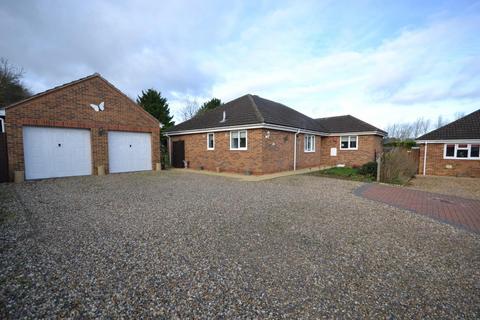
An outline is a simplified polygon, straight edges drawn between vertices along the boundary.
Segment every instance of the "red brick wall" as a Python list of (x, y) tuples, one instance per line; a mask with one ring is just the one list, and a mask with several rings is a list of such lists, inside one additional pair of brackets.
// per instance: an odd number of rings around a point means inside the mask
[[(371, 161), (375, 161), (375, 154), (383, 152), (383, 144), (382, 137), (373, 135), (360, 135), (357, 140), (358, 146), (358, 150), (340, 150), (340, 137), (336, 136), (322, 137), (321, 160), (322, 165), (329, 166), (334, 166), (338, 164), (344, 164), (347, 166), (359, 166)], [(330, 156), (330, 148), (337, 148), (337, 156)]]
[[(216, 171), (218, 167), (222, 171), (229, 172), (244, 173), (248, 170), (253, 174), (263, 174), (284, 171), (293, 170), (294, 133), (276, 130), (258, 129), (248, 130), (248, 150), (237, 151), (235, 150), (230, 150), (230, 131), (215, 132), (215, 150), (207, 150), (207, 133), (185, 135), (172, 137), (172, 142), (182, 140), (185, 142), (185, 157), (189, 164), (190, 168), (199, 169), (202, 165), (205, 170)], [(316, 152), (308, 153), (304, 153), (304, 135), (300, 133), (297, 137), (297, 169), (303, 168), (316, 167), (321, 165), (320, 155), (321, 143), (320, 136), (316, 136), (315, 142), (316, 146)]]
[[(33, 126), (59, 127), (70, 128), (82, 128), (91, 130), (92, 164), (94, 174), (98, 166), (103, 165), (108, 173), (108, 131), (123, 131), (148, 132), (152, 134), (152, 167), (155, 168), (155, 164), (160, 162), (160, 152), (159, 143), (160, 131), (158, 121), (152, 117), (132, 101), (99, 76), (87, 79), (6, 109), (6, 128), (8, 149), (10, 178), (14, 178), (12, 173), (16, 170), (24, 171), (23, 143), (23, 133), (22, 129), (24, 125)], [(98, 103), (105, 101), (105, 110), (101, 112), (96, 112), (90, 107), (90, 103)], [(100, 134), (102, 128), (104, 133)]]
[(221, 171), (230, 172), (243, 173), (247, 170), (254, 174), (263, 174), (262, 157), (262, 129), (247, 130), (247, 146), (248, 150), (230, 150), (230, 131), (215, 132), (215, 150), (207, 150), (207, 133), (192, 134), (172, 137), (172, 142), (182, 140), (185, 142), (185, 158), (189, 163), (189, 167), (193, 169), (199, 169), (201, 165), (205, 170), (216, 171), (217, 166)]
[[(440, 144), (428, 144), (427, 151), (426, 171), (426, 175), (452, 176), (480, 177), (480, 160), (443, 159), (444, 149), (444, 143)], [(419, 169), (419, 174), (423, 174), (425, 144), (420, 144)]]
[[(270, 173), (284, 171), (293, 170), (294, 146), (295, 133), (282, 131), (264, 129), (264, 138), (263, 161), (264, 173)], [(321, 148), (321, 136), (315, 136), (315, 152), (304, 152), (304, 134), (297, 134), (297, 169), (319, 167), (321, 164), (320, 152)]]

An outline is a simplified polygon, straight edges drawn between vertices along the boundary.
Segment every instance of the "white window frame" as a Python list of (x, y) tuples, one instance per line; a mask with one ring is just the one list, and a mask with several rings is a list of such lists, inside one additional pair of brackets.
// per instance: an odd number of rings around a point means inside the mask
[[(343, 135), (345, 136), (340, 136), (339, 143), (340, 141), (340, 150), (358, 150), (359, 142), (359, 136), (357, 135)], [(348, 146), (347, 148), (343, 148), (342, 145), (342, 138), (345, 138), (343, 137), (347, 137), (348, 141)], [(350, 146), (351, 138), (354, 137), (355, 137), (356, 141), (356, 146), (355, 148), (351, 148)]]
[[(307, 134), (305, 134), (304, 139), (304, 152), (307, 153), (314, 153), (315, 151), (315, 135)], [(307, 139), (308, 139), (311, 138), (311, 148), (309, 151), (307, 148)]]
[[(237, 151), (247, 150), (248, 148), (248, 130), (232, 130), (234, 131), (230, 131), (230, 150)], [(233, 148), (232, 139), (232, 134), (234, 133), (238, 133), (238, 140), (239, 138), (238, 144), (238, 148)], [(245, 147), (240, 147), (240, 134), (241, 132), (245, 132)]]
[[(471, 144), (463, 143), (445, 143), (444, 146), (443, 158), (445, 159), (456, 160), (480, 160), (480, 157), (472, 157), (471, 154), (471, 149), (472, 145), (480, 145), (480, 143), (476, 144), (476, 143)], [(468, 152), (467, 157), (463, 158), (464, 157), (457, 157), (457, 151), (458, 149), (463, 150), (468, 150)], [(447, 156), (447, 145), (454, 145), (454, 156)], [(459, 148), (459, 145), (467, 145), (467, 147), (465, 148)]]
[(4, 119), (2, 118), (0, 118), (0, 133), (6, 132), (5, 131)]
[[(214, 150), (215, 148), (215, 134), (213, 133), (207, 133), (207, 150)], [(213, 142), (213, 147), (210, 147), (209, 140), (210, 142), (209, 138), (211, 134)]]

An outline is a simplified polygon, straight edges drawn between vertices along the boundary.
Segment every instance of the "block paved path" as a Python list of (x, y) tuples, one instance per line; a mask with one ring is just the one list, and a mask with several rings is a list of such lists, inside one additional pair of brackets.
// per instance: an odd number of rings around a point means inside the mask
[(355, 194), (362, 197), (384, 203), (399, 208), (404, 209), (433, 218), (452, 225), (458, 226), (473, 232), (480, 233), (480, 200), (467, 199), (459, 197), (409, 189), (405, 188), (388, 186), (377, 184), (365, 184), (355, 190)]

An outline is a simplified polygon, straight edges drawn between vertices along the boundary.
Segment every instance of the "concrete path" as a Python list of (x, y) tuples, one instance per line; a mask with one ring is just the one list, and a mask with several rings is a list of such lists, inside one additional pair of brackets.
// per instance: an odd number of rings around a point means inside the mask
[(480, 200), (476, 200), (421, 191), (408, 189), (400, 187), (395, 187), (377, 184), (364, 184), (355, 191), (356, 195), (372, 200), (388, 204), (392, 206), (418, 213), (452, 225), (460, 227), (473, 232), (480, 233)]
[(323, 167), (321, 168), (311, 168), (286, 171), (276, 173), (260, 175), (245, 175), (233, 173), (223, 172), (218, 172), (220, 173), (205, 170), (185, 169), (180, 169), (176, 168), (168, 169), (174, 172), (195, 173), (215, 176), (219, 176), (236, 179), (242, 181), (263, 181), (286, 176), (304, 174), (315, 171), (320, 170), (325, 168)]

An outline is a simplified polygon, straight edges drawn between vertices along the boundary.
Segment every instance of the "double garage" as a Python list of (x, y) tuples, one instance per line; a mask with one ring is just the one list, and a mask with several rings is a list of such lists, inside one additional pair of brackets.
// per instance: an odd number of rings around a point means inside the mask
[[(92, 161), (91, 134), (90, 130), (41, 127), (31, 127), (27, 126), (23, 128), (25, 169), (25, 180), (59, 177), (89, 175), (93, 174)], [(108, 150), (109, 172), (113, 173), (152, 170), (151, 153), (151, 134), (130, 132), (110, 131), (108, 135)]]
[[(131, 100), (98, 74), (94, 74), (37, 95), (6, 108), (6, 129), (10, 180), (28, 180), (61, 177), (151, 170), (159, 167), (159, 133), (160, 127), (158, 121)], [(103, 110), (94, 107), (101, 104)]]

